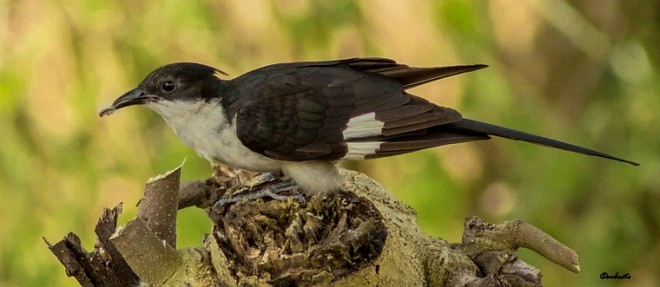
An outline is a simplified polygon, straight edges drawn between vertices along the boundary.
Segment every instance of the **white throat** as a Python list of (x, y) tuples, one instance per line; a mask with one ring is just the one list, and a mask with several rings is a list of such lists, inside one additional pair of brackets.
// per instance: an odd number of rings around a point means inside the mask
[(200, 99), (191, 101), (176, 101), (162, 100), (146, 104), (146, 106), (152, 109), (162, 116), (183, 143), (192, 148), (202, 157), (213, 162), (220, 162), (230, 166), (253, 171), (277, 171), (281, 169), (278, 162), (247, 149), (240, 141), (236, 135), (235, 126), (230, 123), (219, 100), (205, 101)]

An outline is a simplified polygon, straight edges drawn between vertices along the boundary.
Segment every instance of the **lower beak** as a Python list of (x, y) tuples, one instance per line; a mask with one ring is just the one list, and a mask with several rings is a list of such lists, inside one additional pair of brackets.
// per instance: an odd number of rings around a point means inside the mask
[(134, 105), (139, 105), (147, 103), (152, 101), (156, 98), (147, 96), (145, 92), (139, 88), (130, 91), (121, 96), (115, 100), (111, 106), (102, 110), (99, 114), (100, 117), (111, 114), (115, 111), (121, 108)]

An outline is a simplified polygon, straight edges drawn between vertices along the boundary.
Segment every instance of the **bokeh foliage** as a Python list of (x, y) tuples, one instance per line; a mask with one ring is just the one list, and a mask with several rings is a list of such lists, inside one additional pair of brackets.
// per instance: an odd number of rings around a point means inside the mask
[[(125, 109), (108, 118), (98, 119), (97, 112), (160, 65), (178, 61), (193, 61), (213, 65), (234, 76), (269, 63), (362, 56), (380, 56), (419, 66), (484, 63), (492, 66), (488, 69), (427, 85), (411, 91), (439, 104), (455, 107), (466, 116), (561, 139), (642, 162), (639, 168), (516, 142), (497, 140), (438, 148), (388, 159), (344, 164), (370, 174), (416, 210), (426, 233), (458, 242), (464, 216), (478, 215), (492, 221), (522, 219), (546, 231), (579, 252), (583, 272), (574, 275), (529, 252), (522, 252), (523, 259), (542, 269), (546, 286), (659, 286), (660, 230), (660, 103), (658, 66), (660, 47), (660, 7), (652, 0), (408, 1), (189, 1), (175, 0), (160, 1), (0, 0), (0, 224), (0, 286), (71, 286), (75, 284), (44, 245), (42, 235), (55, 241), (71, 230), (81, 235), (88, 248), (94, 243), (93, 226), (103, 207), (126, 202), (124, 220), (135, 214), (134, 204), (146, 179), (176, 166), (186, 157), (183, 179), (205, 178), (211, 173), (207, 163), (181, 144), (157, 114), (140, 108)], [(184, 210), (179, 217), (180, 246), (196, 245), (210, 226), (201, 210)], [(600, 272), (631, 274), (632, 280), (599, 280)]]

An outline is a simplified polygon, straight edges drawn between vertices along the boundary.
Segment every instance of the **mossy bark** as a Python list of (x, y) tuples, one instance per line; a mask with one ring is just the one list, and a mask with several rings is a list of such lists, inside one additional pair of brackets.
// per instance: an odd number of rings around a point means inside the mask
[[(142, 282), (159, 286), (296, 286), (540, 286), (540, 271), (517, 258), (515, 251), (520, 247), (530, 248), (575, 272), (579, 270), (575, 253), (539, 230), (520, 221), (488, 224), (475, 217), (466, 218), (466, 228), (462, 243), (451, 243), (425, 235), (417, 224), (415, 211), (399, 201), (375, 181), (355, 171), (341, 170), (346, 183), (340, 192), (314, 195), (290, 194), (288, 200), (282, 201), (265, 198), (246, 200), (220, 205), (214, 204), (220, 197), (266, 187), (280, 179), (249, 179), (254, 175), (226, 170), (218, 170), (211, 180), (181, 183), (178, 196), (171, 196), (172, 183), (178, 182), (178, 170), (151, 182), (145, 196), (154, 196), (161, 187), (168, 196), (154, 197), (146, 207), (161, 210), (141, 212), (140, 216), (118, 230), (109, 240), (101, 238), (99, 246), (88, 257), (107, 249), (116, 249), (120, 255), (105, 259), (115, 263), (125, 260)], [(205, 207), (215, 227), (200, 247), (176, 250), (173, 244), (171, 228), (176, 204), (180, 208), (193, 205)], [(76, 276), (84, 286), (97, 279), (90, 279), (84, 276)], [(50, 246), (55, 254), (62, 253)]]

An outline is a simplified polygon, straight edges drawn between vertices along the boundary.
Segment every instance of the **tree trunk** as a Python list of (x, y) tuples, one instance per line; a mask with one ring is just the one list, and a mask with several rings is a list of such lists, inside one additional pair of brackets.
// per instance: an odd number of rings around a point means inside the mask
[[(372, 179), (353, 171), (341, 170), (345, 183), (342, 192), (315, 195), (289, 194), (286, 200), (275, 200), (270, 197), (217, 204), (218, 199), (231, 194), (245, 194), (278, 183), (280, 179), (249, 178), (246, 173), (220, 169), (209, 180), (179, 183), (180, 167), (150, 181), (138, 208), (138, 216), (124, 227), (115, 231), (117, 213), (121, 211), (120, 207), (107, 211), (99, 223), (105, 232), (96, 231), (100, 239), (93, 252), (87, 253), (71, 235), (49, 248), (66, 267), (67, 275), (76, 277), (82, 286), (123, 286), (138, 283), (156, 286), (255, 286), (541, 286), (540, 271), (517, 258), (515, 251), (520, 247), (529, 248), (574, 272), (579, 272), (576, 253), (543, 232), (521, 221), (488, 224), (475, 217), (466, 218), (463, 243), (451, 243), (425, 235), (417, 224), (415, 211), (402, 203)], [(176, 250), (176, 209), (192, 205), (205, 208), (215, 225), (200, 247)]]

